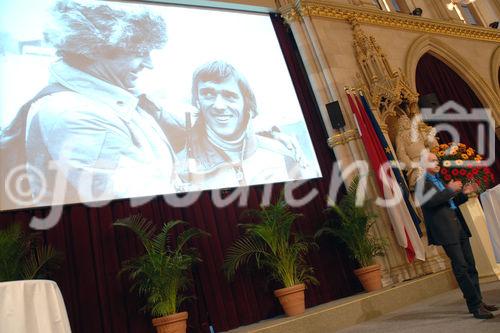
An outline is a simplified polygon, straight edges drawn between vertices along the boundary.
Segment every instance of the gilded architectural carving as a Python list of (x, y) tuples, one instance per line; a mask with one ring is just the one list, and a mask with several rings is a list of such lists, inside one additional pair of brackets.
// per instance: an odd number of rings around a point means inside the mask
[(300, 15), (301, 17), (299, 10), (293, 5), (289, 4), (280, 8), (280, 12), (285, 21), (289, 23), (299, 20), (300, 20)]
[(399, 29), (439, 34), (456, 37), (466, 38), (500, 43), (500, 31), (492, 29), (430, 19), (402, 14), (389, 13), (380, 10), (363, 7), (362, 9), (356, 6), (328, 2), (316, 1), (305, 1), (297, 0), (294, 5), (287, 5), (279, 9), (282, 15), (288, 22), (294, 21), (304, 16), (314, 16), (342, 20), (354, 19), (361, 23), (377, 25)]
[(341, 133), (333, 135), (328, 139), (328, 145), (333, 148), (333, 147), (344, 144), (357, 139), (361, 139), (359, 133), (357, 129), (352, 129)]
[[(353, 45), (355, 56), (362, 72), (358, 76), (358, 85), (364, 92), (378, 114), (379, 122), (390, 142), (395, 143), (397, 157), (406, 171), (409, 188), (413, 189), (418, 178), (423, 174), (423, 170), (420, 166), (420, 156), (425, 149), (429, 149), (436, 145), (435, 130), (431, 127), (420, 121), (420, 117), (413, 118), (421, 113), (418, 107), (418, 93), (411, 88), (401, 70), (394, 71), (381, 48), (374, 37), (365, 34), (356, 20), (351, 19), (350, 22), (353, 28)], [(388, 117), (392, 117), (393, 135), (388, 134)]]
[(373, 36), (367, 36), (361, 28), (357, 20), (349, 19), (353, 29), (353, 44), (355, 56), (362, 72), (358, 76), (358, 85), (362, 88), (371, 104), (378, 112), (380, 124), (387, 124), (386, 119), (390, 116), (397, 117), (398, 113), (407, 115), (411, 118), (418, 110), (417, 104), (418, 100), (418, 95), (414, 90), (410, 88), (404, 75), (401, 71), (394, 71), (388, 61), (384, 53)]

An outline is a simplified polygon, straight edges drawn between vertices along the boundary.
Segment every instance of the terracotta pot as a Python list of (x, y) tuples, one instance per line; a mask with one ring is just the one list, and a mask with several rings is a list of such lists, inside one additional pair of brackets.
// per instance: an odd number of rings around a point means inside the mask
[(355, 275), (357, 276), (361, 283), (364, 289), (368, 292), (378, 290), (382, 288), (380, 265), (377, 264), (366, 267), (363, 267), (359, 269), (354, 270)]
[(301, 314), (305, 312), (305, 296), (304, 292), (305, 288), (305, 284), (300, 284), (291, 287), (279, 289), (274, 291), (274, 295), (278, 298), (287, 316), (293, 316)]
[(157, 333), (186, 333), (187, 328), (187, 324), (188, 312), (182, 312), (171, 315), (152, 319), (153, 326), (155, 326)]

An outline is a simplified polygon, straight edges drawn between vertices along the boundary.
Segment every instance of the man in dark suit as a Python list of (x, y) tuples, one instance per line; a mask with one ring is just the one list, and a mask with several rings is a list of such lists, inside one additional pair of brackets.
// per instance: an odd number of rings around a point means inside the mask
[(439, 179), (439, 160), (435, 154), (429, 153), (426, 157), (426, 175), (420, 179), (420, 183), (417, 187), (423, 188), (423, 195), (429, 195), (428, 199), (422, 196), (421, 204), (424, 216), (424, 221), (426, 226), (429, 244), (442, 246), (451, 261), (453, 272), (466, 301), (469, 311), (477, 319), (489, 319), (494, 317), (491, 311), (499, 310), (496, 306), (485, 304), (482, 300), (478, 276), (472, 251), (469, 240), (471, 233), (458, 207), (458, 205), (468, 200), (466, 195), (477, 190), (474, 185), (463, 186), (461, 181), (452, 181), (446, 185)]

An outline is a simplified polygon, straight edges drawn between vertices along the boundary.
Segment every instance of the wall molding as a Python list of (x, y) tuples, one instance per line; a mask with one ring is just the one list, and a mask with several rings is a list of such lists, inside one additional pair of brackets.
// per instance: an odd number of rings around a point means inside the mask
[(351, 129), (344, 132), (332, 135), (327, 141), (329, 146), (333, 148), (334, 147), (340, 145), (346, 144), (350, 142), (361, 138), (361, 137), (357, 129)]
[(329, 1), (315, 0), (317, 1), (296, 0), (295, 3), (282, 6), (279, 10), (283, 18), (288, 22), (299, 20), (303, 17), (308, 16), (320, 17), (339, 20), (355, 20), (361, 23), (383, 26), (396, 29), (438, 34), (455, 37), (500, 43), (500, 30), (473, 26), (460, 23), (456, 23), (440, 20), (412, 16), (407, 14), (388, 12), (370, 8), (336, 3)]
[(500, 46), (498, 47), (497, 47), (492, 57), (490, 67), (491, 77), (492, 83), (493, 81), (493, 86), (499, 97), (500, 95), (500, 83), (499, 79), (500, 63)]

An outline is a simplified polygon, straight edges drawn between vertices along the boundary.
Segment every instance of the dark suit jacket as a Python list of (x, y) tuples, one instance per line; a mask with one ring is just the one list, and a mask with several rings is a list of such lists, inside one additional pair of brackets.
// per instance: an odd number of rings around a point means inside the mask
[(441, 192), (430, 180), (425, 179), (424, 188), (425, 193), (433, 189), (437, 192), (426, 202), (422, 205), (422, 209), (424, 216), (424, 222), (426, 226), (429, 244), (440, 245), (446, 245), (458, 243), (465, 236), (460, 233), (460, 226), (463, 230), (466, 237), (471, 237), (470, 231), (459, 209), (453, 210), (449, 205), (449, 200), (453, 199), (457, 207), (469, 198), (460, 192), (455, 192), (447, 188)]

